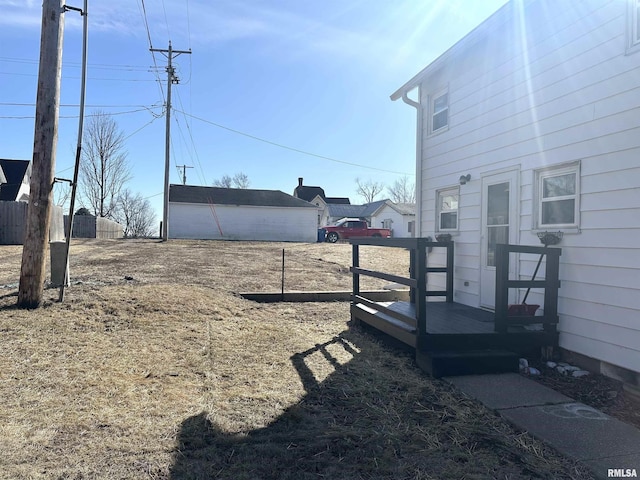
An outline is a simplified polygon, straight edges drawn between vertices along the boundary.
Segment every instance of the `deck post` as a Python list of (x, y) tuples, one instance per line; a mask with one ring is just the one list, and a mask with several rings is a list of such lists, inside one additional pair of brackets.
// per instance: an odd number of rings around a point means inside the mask
[(561, 253), (561, 249), (546, 249), (546, 270), (545, 277), (546, 283), (544, 297), (544, 314), (545, 318), (544, 327), (545, 332), (554, 333), (557, 331), (558, 314), (557, 307), (558, 302), (559, 276), (559, 257)]
[[(416, 272), (416, 251), (414, 247), (410, 251), (410, 257), (409, 276), (413, 279), (417, 279)], [(417, 295), (416, 294), (416, 289), (411, 287), (410, 292), (410, 303), (415, 304)]]
[(453, 241), (450, 241), (447, 246), (447, 257), (446, 290), (446, 302), (453, 303), (454, 291), (454, 245)]
[(496, 332), (507, 333), (508, 321), (508, 288), (509, 264), (509, 252), (508, 245), (504, 244), (497, 244), (495, 252), (496, 285), (495, 288), (495, 318), (494, 327)]
[(426, 270), (426, 240), (421, 238), (417, 242), (417, 246), (415, 254), (415, 269), (417, 285), (416, 288), (416, 299), (415, 303), (416, 317), (416, 330), (417, 338), (416, 340), (417, 350), (421, 350), (427, 333), (426, 322), (426, 291), (427, 287)]
[(356, 271), (359, 266), (359, 245), (355, 244), (352, 244), (352, 282), (353, 290), (352, 294), (351, 311), (351, 318), (352, 322), (357, 323), (357, 318), (353, 313), (356, 302), (355, 298), (360, 295), (360, 282), (359, 273)]

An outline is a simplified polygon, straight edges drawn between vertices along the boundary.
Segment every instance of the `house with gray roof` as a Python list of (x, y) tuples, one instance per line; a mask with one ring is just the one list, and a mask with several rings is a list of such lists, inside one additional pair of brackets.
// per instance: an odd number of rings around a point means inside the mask
[(327, 224), (332, 224), (345, 217), (356, 218), (360, 218), (366, 220), (371, 228), (387, 228), (391, 230), (394, 237), (410, 237), (414, 236), (415, 214), (415, 204), (397, 204), (388, 199), (385, 199), (362, 205), (328, 205), (327, 207), (329, 220)]
[[(317, 226), (320, 227), (331, 223), (331, 216), (329, 210), (329, 206), (339, 205), (340, 206), (344, 206), (348, 209), (350, 205), (350, 199), (346, 197), (327, 197), (323, 189), (318, 186), (307, 186), (303, 184), (303, 177), (298, 177), (298, 186), (294, 189), (293, 196), (299, 198), (315, 205), (318, 209), (317, 220)], [(342, 218), (350, 215), (344, 215), (337, 218)]]
[(168, 225), (168, 237), (174, 239), (216, 239), (233, 240), (313, 242), (317, 241), (317, 207), (306, 201), (276, 190), (241, 189), (183, 185), (170, 185), (169, 194)]

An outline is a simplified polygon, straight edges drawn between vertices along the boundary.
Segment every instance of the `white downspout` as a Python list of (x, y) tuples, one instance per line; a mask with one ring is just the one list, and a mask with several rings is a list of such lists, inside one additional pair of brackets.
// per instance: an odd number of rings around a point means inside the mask
[(417, 115), (416, 140), (416, 168), (415, 185), (416, 207), (416, 220), (415, 228), (416, 236), (420, 237), (424, 235), (422, 231), (422, 156), (422, 143), (423, 134), (422, 130), (423, 120), (423, 113), (422, 104), (420, 103), (421, 95), (420, 85), (417, 87), (419, 101), (417, 102), (408, 97), (408, 91), (404, 91), (402, 94), (402, 99), (404, 103), (413, 107), (416, 108)]

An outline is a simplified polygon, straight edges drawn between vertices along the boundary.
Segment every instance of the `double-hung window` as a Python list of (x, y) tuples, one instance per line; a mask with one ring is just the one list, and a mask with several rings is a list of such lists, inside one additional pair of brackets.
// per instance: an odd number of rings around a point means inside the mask
[(448, 91), (446, 90), (438, 93), (432, 96), (431, 107), (431, 134), (447, 128), (449, 121), (449, 106)]
[(580, 198), (579, 191), (580, 184), (579, 169), (579, 163), (568, 166), (541, 170), (537, 172), (537, 228), (541, 229), (550, 228), (579, 228), (579, 202)]
[(458, 218), (459, 196), (459, 188), (455, 188), (437, 191), (437, 230), (446, 232), (458, 230)]

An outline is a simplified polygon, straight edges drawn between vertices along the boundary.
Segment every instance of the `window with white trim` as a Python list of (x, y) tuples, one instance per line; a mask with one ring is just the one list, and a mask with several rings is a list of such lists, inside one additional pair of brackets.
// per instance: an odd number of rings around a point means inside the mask
[(631, 0), (632, 2), (631, 8), (632, 8), (631, 16), (632, 22), (632, 41), (634, 46), (640, 43), (640, 0)]
[(640, 0), (628, 0), (627, 43), (627, 53), (632, 53), (640, 50)]
[(537, 201), (537, 228), (579, 228), (579, 213), (580, 209), (579, 202), (580, 198), (579, 191), (580, 182), (579, 171), (579, 163), (567, 166), (536, 171)]
[(448, 128), (448, 112), (449, 108), (448, 91), (444, 90), (432, 96), (431, 105), (431, 134), (436, 132)]
[(459, 187), (437, 191), (437, 231), (454, 231), (458, 229), (458, 218), (459, 196)]

